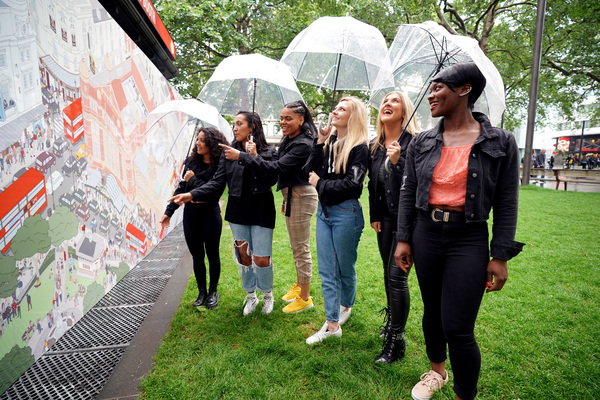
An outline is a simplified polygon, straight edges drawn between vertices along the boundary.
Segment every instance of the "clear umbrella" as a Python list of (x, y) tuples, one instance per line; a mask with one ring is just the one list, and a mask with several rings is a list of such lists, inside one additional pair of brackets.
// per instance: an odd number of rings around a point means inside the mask
[(378, 108), (385, 95), (391, 90), (400, 90), (406, 92), (417, 107), (416, 115), (422, 128), (431, 128), (435, 123), (430, 115), (428, 104), (419, 104), (428, 89), (429, 81), (435, 73), (445, 66), (461, 62), (474, 61), (487, 80), (486, 87), (482, 95), (475, 105), (475, 111), (480, 111), (488, 115), (492, 124), (497, 126), (500, 122), (505, 108), (505, 101), (503, 81), (498, 71), (492, 62), (488, 59), (480, 48), (477, 41), (468, 37), (451, 34), (437, 23), (429, 21), (421, 24), (413, 24), (401, 25), (391, 46), (388, 53), (393, 76), (393, 85), (389, 78), (389, 74), (382, 74), (378, 77), (369, 102), (373, 106)]
[(292, 74), (288, 66), (280, 62), (258, 54), (249, 54), (247, 55), (236, 55), (225, 58), (217, 67), (210, 78), (201, 91), (198, 98), (217, 108), (221, 114), (234, 116), (240, 110), (254, 110), (264, 118), (271, 118), (279, 115), (280, 111), (286, 103), (302, 99)]
[(286, 50), (281, 61), (289, 66), (297, 80), (334, 90), (371, 90), (383, 64), (387, 62), (387, 47), (384, 37), (377, 28), (350, 17), (321, 17), (312, 23), (295, 37)]

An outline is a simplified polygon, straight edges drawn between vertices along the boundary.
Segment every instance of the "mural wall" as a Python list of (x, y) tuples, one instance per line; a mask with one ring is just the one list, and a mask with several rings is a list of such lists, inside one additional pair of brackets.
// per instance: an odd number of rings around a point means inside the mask
[(0, 310), (2, 317), (0, 328), (0, 393), (79, 319), (164, 236), (157, 222), (178, 178), (178, 169), (191, 138), (191, 130), (182, 116), (174, 116), (155, 123), (148, 114), (161, 103), (179, 97), (160, 73), (96, 0), (0, 0)]

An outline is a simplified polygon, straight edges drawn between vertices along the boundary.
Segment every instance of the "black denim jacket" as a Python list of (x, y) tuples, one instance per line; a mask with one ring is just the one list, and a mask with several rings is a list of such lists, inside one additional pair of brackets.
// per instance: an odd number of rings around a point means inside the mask
[[(201, 160), (192, 160), (189, 156), (184, 163), (184, 171), (192, 170), (195, 174), (187, 182), (182, 178), (172, 196), (182, 193), (185, 193), (208, 182), (215, 174), (215, 170), (211, 168)], [(164, 214), (170, 218), (179, 207), (175, 202), (170, 202), (167, 206)]]
[[(491, 257), (505, 260), (509, 260), (520, 252), (524, 244), (514, 241), (517, 223), (519, 178), (519, 162), (518, 149), (514, 136), (509, 132), (491, 126), (488, 118), (482, 113), (473, 113), (474, 118), (481, 124), (481, 133), (472, 146), (469, 158), (465, 204), (465, 216), (467, 223), (487, 221), (491, 209), (493, 208), (492, 238), (490, 248)], [(440, 158), (443, 142), (442, 134), (444, 120), (442, 119), (435, 128), (418, 134), (409, 145), (401, 190), (398, 224), (396, 237), (398, 241), (410, 242), (414, 220), (418, 210), (428, 210), (428, 203), (433, 171)]]
[[(407, 150), (413, 136), (407, 132), (404, 132), (399, 139), (399, 143), (401, 147), (400, 158), (396, 165), (390, 164), (391, 173), (385, 172), (385, 178), (384, 182), (386, 203), (389, 211), (395, 215), (398, 213), (398, 208), (400, 189), (404, 168)], [(370, 211), (370, 222), (380, 222), (384, 219), (382, 213), (377, 203), (380, 195), (377, 191), (379, 183), (378, 181), (380, 168), (387, 158), (385, 146), (380, 145), (374, 155), (369, 149), (369, 181), (368, 183)], [(371, 141), (370, 148), (375, 144)]]
[[(241, 158), (238, 160), (227, 160), (223, 153), (220, 159), (218, 168), (213, 177), (209, 182), (191, 191), (193, 201), (218, 201), (224, 190), (227, 183), (229, 192), (229, 196), (238, 197), (242, 197), (242, 187), (244, 171), (247, 163)], [(271, 191), (272, 186), (277, 182), (277, 174), (265, 174), (255, 169), (251, 169), (251, 174), (252, 178), (251, 185), (252, 193), (257, 194)], [(268, 161), (276, 161), (278, 156), (275, 148), (268, 148), (258, 153), (258, 156)], [(240, 146), (237, 142), (235, 148), (242, 151)]]

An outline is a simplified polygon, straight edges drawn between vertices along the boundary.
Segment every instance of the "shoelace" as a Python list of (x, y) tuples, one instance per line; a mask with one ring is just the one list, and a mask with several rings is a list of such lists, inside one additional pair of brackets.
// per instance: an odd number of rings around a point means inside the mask
[(421, 379), (422, 383), (426, 385), (432, 390), (437, 390), (441, 388), (444, 379), (438, 374), (438, 376), (436, 376), (430, 370), (430, 372), (422, 374)]

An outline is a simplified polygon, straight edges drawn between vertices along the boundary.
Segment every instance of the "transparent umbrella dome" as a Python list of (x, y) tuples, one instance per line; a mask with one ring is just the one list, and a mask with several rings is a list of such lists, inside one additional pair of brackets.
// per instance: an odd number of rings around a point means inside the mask
[[(431, 21), (420, 24), (408, 24), (400, 26), (388, 53), (393, 81), (389, 81), (389, 74), (382, 73), (378, 77), (369, 102), (373, 106), (377, 108), (387, 93), (392, 90), (399, 90), (406, 93), (416, 105), (420, 94), (424, 91), (428, 92), (429, 82), (438, 67), (441, 57), (447, 56), (442, 67), (462, 62), (474, 61), (487, 80), (486, 86), (482, 95), (476, 103), (474, 110), (485, 113), (489, 117), (492, 124), (497, 126), (501, 121), (502, 115), (505, 109), (505, 101), (503, 81), (495, 65), (488, 59), (480, 48), (477, 41), (468, 37), (451, 34), (438, 24)], [(429, 129), (438, 122), (431, 118), (428, 104), (425, 98), (417, 109), (416, 117), (422, 129)]]
[(320, 17), (297, 35), (290, 44), (282, 57), (281, 61), (289, 65), (296, 80), (335, 90), (371, 90), (379, 72), (382, 63), (386, 62), (387, 45), (383, 36), (377, 28), (350, 17)]
[(208, 81), (202, 89), (198, 97), (201, 100), (217, 108), (221, 114), (233, 116), (239, 111), (255, 111), (263, 118), (277, 117), (286, 103), (303, 99), (297, 87), (293, 76), (288, 66), (280, 62), (258, 54), (249, 54), (247, 55), (236, 55), (225, 58), (217, 67)]

